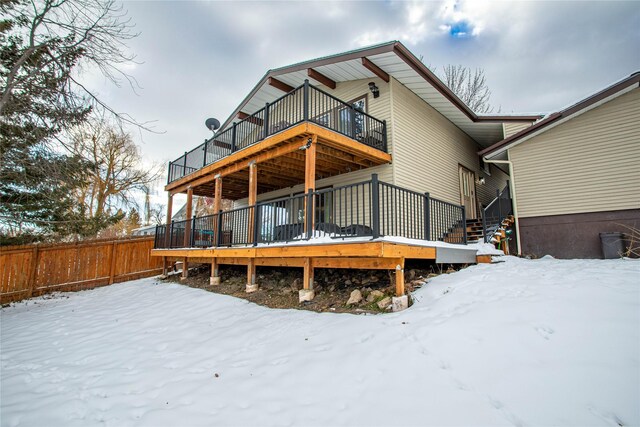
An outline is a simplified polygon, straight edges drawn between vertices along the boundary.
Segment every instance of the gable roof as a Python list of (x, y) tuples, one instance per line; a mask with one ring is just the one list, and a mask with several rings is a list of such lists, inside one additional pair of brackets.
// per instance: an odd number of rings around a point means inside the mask
[(640, 71), (632, 74), (628, 77), (558, 112), (552, 113), (542, 120), (529, 127), (522, 130), (478, 152), (479, 155), (489, 158), (494, 158), (502, 154), (512, 147), (546, 131), (560, 124), (613, 99), (635, 88), (640, 87)]
[(313, 75), (319, 73), (336, 82), (374, 78), (380, 75), (371, 69), (376, 69), (384, 75), (393, 77), (442, 114), (481, 145), (486, 146), (502, 138), (502, 122), (532, 122), (543, 117), (542, 115), (477, 115), (461, 100), (430, 70), (399, 41), (389, 42), (298, 63), (270, 70), (261, 79), (224, 123), (222, 128), (228, 127), (237, 117), (240, 112), (251, 113), (263, 107), (266, 102), (270, 102), (281, 96), (283, 92), (273, 86), (274, 79), (290, 87), (297, 87), (307, 79), (314, 84), (324, 85), (322, 81), (315, 79)]

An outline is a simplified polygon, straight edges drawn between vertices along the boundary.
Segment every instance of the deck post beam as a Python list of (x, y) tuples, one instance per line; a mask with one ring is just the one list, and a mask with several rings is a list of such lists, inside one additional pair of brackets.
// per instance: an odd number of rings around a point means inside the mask
[(255, 258), (249, 258), (247, 265), (247, 283), (245, 291), (248, 293), (256, 292), (258, 289), (258, 285), (256, 282), (256, 265)]
[(219, 265), (217, 261), (217, 258), (213, 257), (211, 261), (211, 268), (210, 285), (215, 286), (220, 285), (221, 280), (219, 274)]
[(313, 258), (305, 258), (304, 261), (303, 284), (303, 288), (299, 292), (299, 302), (310, 301), (315, 297), (314, 286), (314, 275)]
[(399, 297), (405, 294), (405, 286), (404, 265), (404, 257), (396, 267), (395, 272), (395, 278), (396, 296)]
[(405, 282), (404, 269), (405, 259), (401, 257), (401, 259), (397, 266), (396, 265), (395, 274), (396, 296), (392, 298), (392, 309), (394, 312), (401, 311), (408, 308), (408, 295), (405, 294)]
[[(316, 170), (317, 148), (317, 135), (313, 135), (308, 141), (307, 147), (305, 151), (305, 194), (309, 195), (309, 193), (315, 191)], [(314, 211), (313, 202), (313, 197), (307, 197), (305, 204), (305, 216), (306, 220), (304, 224), (304, 230), (308, 238), (310, 238), (315, 225), (313, 215)]]
[(193, 207), (193, 188), (189, 187), (187, 191), (186, 213), (185, 224), (184, 243), (184, 247), (190, 247), (191, 245), (190, 239), (191, 233), (191, 223)]
[[(219, 238), (219, 227), (221, 211), (222, 201), (222, 177), (216, 174), (215, 179), (214, 199), (213, 206), (213, 212), (218, 215), (214, 224), (213, 223), (214, 241), (214, 246), (218, 246), (222, 243)], [(213, 273), (213, 267), (212, 270)]]
[(249, 237), (248, 241), (251, 243), (257, 243), (254, 238), (255, 236), (255, 232), (254, 227), (257, 226), (256, 221), (256, 210), (255, 206), (257, 199), (257, 164), (253, 161), (249, 166), (249, 186), (248, 203), (249, 207), (254, 207), (253, 209), (249, 211), (249, 217), (247, 235)]
[[(172, 217), (173, 194), (170, 192), (168, 193), (167, 208), (167, 214), (165, 224), (165, 247), (169, 249), (171, 242), (171, 231), (172, 231), (170, 226)], [(168, 271), (171, 267), (172, 262), (167, 260), (167, 257), (164, 257), (163, 268), (163, 275), (165, 278), (168, 274)]]

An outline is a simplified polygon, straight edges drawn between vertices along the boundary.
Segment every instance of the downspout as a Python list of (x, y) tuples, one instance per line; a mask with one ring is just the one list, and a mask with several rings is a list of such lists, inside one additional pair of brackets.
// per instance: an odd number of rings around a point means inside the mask
[[(514, 215), (516, 225), (515, 229), (516, 233), (517, 249), (518, 255), (522, 255), (519, 223), (518, 208), (517, 200), (516, 183), (515, 175), (513, 167), (513, 163), (509, 160), (490, 160), (483, 156), (483, 161), (487, 163), (500, 164), (505, 164), (509, 166), (510, 188), (511, 196), (513, 205)], [(508, 157), (508, 151), (507, 153), (507, 159)]]

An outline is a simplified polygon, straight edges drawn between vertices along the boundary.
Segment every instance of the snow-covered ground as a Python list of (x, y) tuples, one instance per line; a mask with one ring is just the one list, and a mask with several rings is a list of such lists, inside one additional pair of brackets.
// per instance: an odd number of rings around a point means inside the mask
[(415, 294), (416, 304), (405, 312), (383, 315), (320, 314), (306, 311), (268, 309), (227, 296), (147, 279), (71, 294), (55, 299), (37, 299), (1, 310), (1, 426), (252, 425), (630, 425), (640, 425), (640, 262), (631, 260), (564, 261), (549, 259), (530, 261), (507, 257), (505, 263), (477, 266), (435, 278)]

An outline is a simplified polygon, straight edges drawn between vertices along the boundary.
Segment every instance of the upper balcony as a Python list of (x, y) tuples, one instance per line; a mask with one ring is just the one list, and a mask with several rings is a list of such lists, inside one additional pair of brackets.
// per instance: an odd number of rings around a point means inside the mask
[[(215, 172), (216, 164), (227, 164), (237, 159), (247, 159), (250, 153), (255, 156), (254, 150), (247, 150), (251, 147), (262, 150), (258, 143), (270, 141), (264, 149), (271, 148), (281, 142), (277, 136), (292, 138), (286, 131), (302, 124), (311, 124), (332, 132), (324, 133), (333, 149), (345, 149), (345, 144), (331, 144), (336, 141), (351, 141), (348, 151), (352, 157), (350, 163), (337, 161), (331, 166), (339, 173), (388, 162), (390, 158), (387, 152), (387, 129), (386, 122), (375, 118), (363, 111), (359, 103), (349, 104), (311, 85), (306, 80), (305, 83), (257, 111), (217, 133), (202, 144), (169, 163), (167, 189), (171, 190), (193, 178), (202, 177), (205, 169)], [(307, 126), (301, 133), (312, 126)]]

